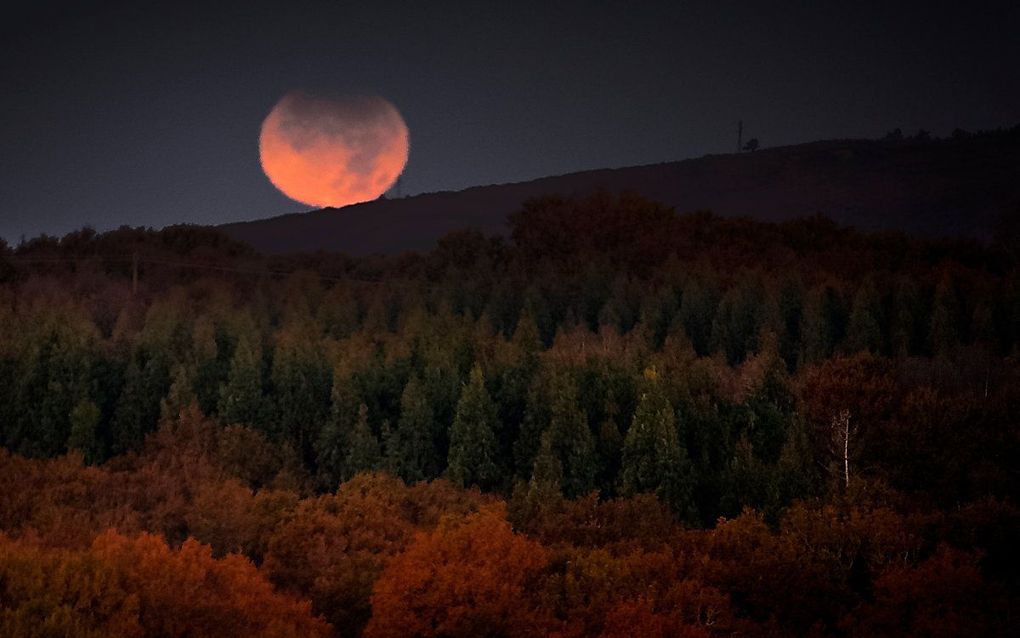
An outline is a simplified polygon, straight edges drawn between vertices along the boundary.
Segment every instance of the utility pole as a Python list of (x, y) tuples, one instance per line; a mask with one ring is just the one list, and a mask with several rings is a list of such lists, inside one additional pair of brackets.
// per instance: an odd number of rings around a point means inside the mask
[(743, 147), (742, 138), (743, 124), (741, 119), (738, 123), (738, 134), (737, 149), (737, 153), (741, 152)]
[(132, 262), (132, 296), (137, 296), (138, 278), (138, 255), (137, 251), (133, 253)]

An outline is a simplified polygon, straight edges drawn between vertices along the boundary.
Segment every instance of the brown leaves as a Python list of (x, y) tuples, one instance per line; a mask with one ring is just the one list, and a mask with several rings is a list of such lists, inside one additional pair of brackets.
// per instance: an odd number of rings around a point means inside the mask
[(111, 531), (98, 536), (89, 548), (78, 550), (45, 549), (30, 542), (0, 538), (0, 634), (7, 636), (47, 635), (224, 637), (245, 636), (329, 636), (329, 626), (310, 614), (310, 605), (274, 592), (266, 579), (245, 558), (234, 555), (218, 560), (213, 558), (209, 547), (190, 539), (178, 550), (171, 550), (160, 537), (144, 534), (132, 539)]
[(535, 605), (527, 593), (538, 580), (547, 560), (546, 552), (539, 544), (513, 533), (500, 510), (486, 509), (458, 521), (444, 522), (434, 532), (419, 534), (405, 552), (392, 560), (376, 582), (372, 597), (373, 615), (364, 634), (370, 638), (413, 636), (475, 636), (482, 635), (527, 636), (540, 635), (547, 628), (549, 620)]

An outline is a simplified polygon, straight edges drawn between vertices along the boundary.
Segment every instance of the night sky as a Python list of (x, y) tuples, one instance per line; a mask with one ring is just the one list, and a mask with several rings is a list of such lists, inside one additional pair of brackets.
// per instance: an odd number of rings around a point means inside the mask
[(294, 88), (322, 94), (378, 94), (398, 106), (410, 129), (411, 151), (402, 186), (404, 195), (525, 179), (586, 169), (653, 163), (733, 150), (737, 120), (766, 147), (828, 138), (877, 137), (898, 126), (910, 134), (922, 127), (942, 136), (957, 127), (974, 131), (1020, 123), (1020, 3), (792, 2), (528, 2), (410, 3), (316, 1), (210, 2), (199, 3), (85, 2), (73, 8), (41, 1), (6, 16), (0, 30), (0, 128), (0, 235), (11, 242), (43, 233), (58, 235), (87, 224), (101, 230), (125, 224), (160, 227), (181, 222), (210, 224), (269, 216), (306, 209), (275, 191), (258, 164), (258, 126), (279, 98)]

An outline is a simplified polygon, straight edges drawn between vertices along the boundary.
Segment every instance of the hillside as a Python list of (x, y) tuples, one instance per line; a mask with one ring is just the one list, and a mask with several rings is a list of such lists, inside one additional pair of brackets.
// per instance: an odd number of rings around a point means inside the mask
[(497, 235), (505, 230), (506, 217), (529, 198), (547, 194), (582, 195), (601, 189), (616, 191), (632, 190), (683, 212), (706, 209), (725, 216), (745, 215), (764, 221), (777, 221), (821, 213), (837, 222), (869, 230), (890, 229), (926, 235), (986, 236), (997, 218), (1020, 208), (1020, 127), (1007, 131), (932, 141), (911, 139), (893, 142), (860, 140), (824, 141), (739, 154), (717, 155), (661, 164), (580, 172), (517, 183), (474, 187), (462, 191), (430, 193), (399, 199), (383, 199), (344, 208), (319, 210), (220, 226), (227, 234), (269, 254), (321, 250), (360, 255), (430, 249), (443, 234), (468, 227)]

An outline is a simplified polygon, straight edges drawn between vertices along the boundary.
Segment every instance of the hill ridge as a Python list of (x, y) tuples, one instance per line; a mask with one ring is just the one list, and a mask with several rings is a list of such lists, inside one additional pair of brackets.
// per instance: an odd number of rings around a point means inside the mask
[(1020, 126), (1008, 130), (936, 140), (908, 139), (894, 142), (858, 139), (825, 140), (763, 149), (750, 153), (711, 154), (674, 161), (622, 167), (585, 170), (518, 181), (418, 194), (396, 199), (381, 199), (338, 209), (326, 208), (222, 225), (219, 230), (266, 253), (331, 251), (359, 255), (429, 250), (447, 232), (471, 228), (490, 234), (504, 233), (506, 216), (519, 208), (526, 199), (545, 195), (582, 196), (598, 190), (635, 192), (674, 208), (679, 213), (705, 209), (724, 216), (746, 216), (764, 221), (777, 221), (821, 213), (842, 224), (869, 230), (897, 230), (915, 234), (987, 237), (997, 217), (1020, 210)]

